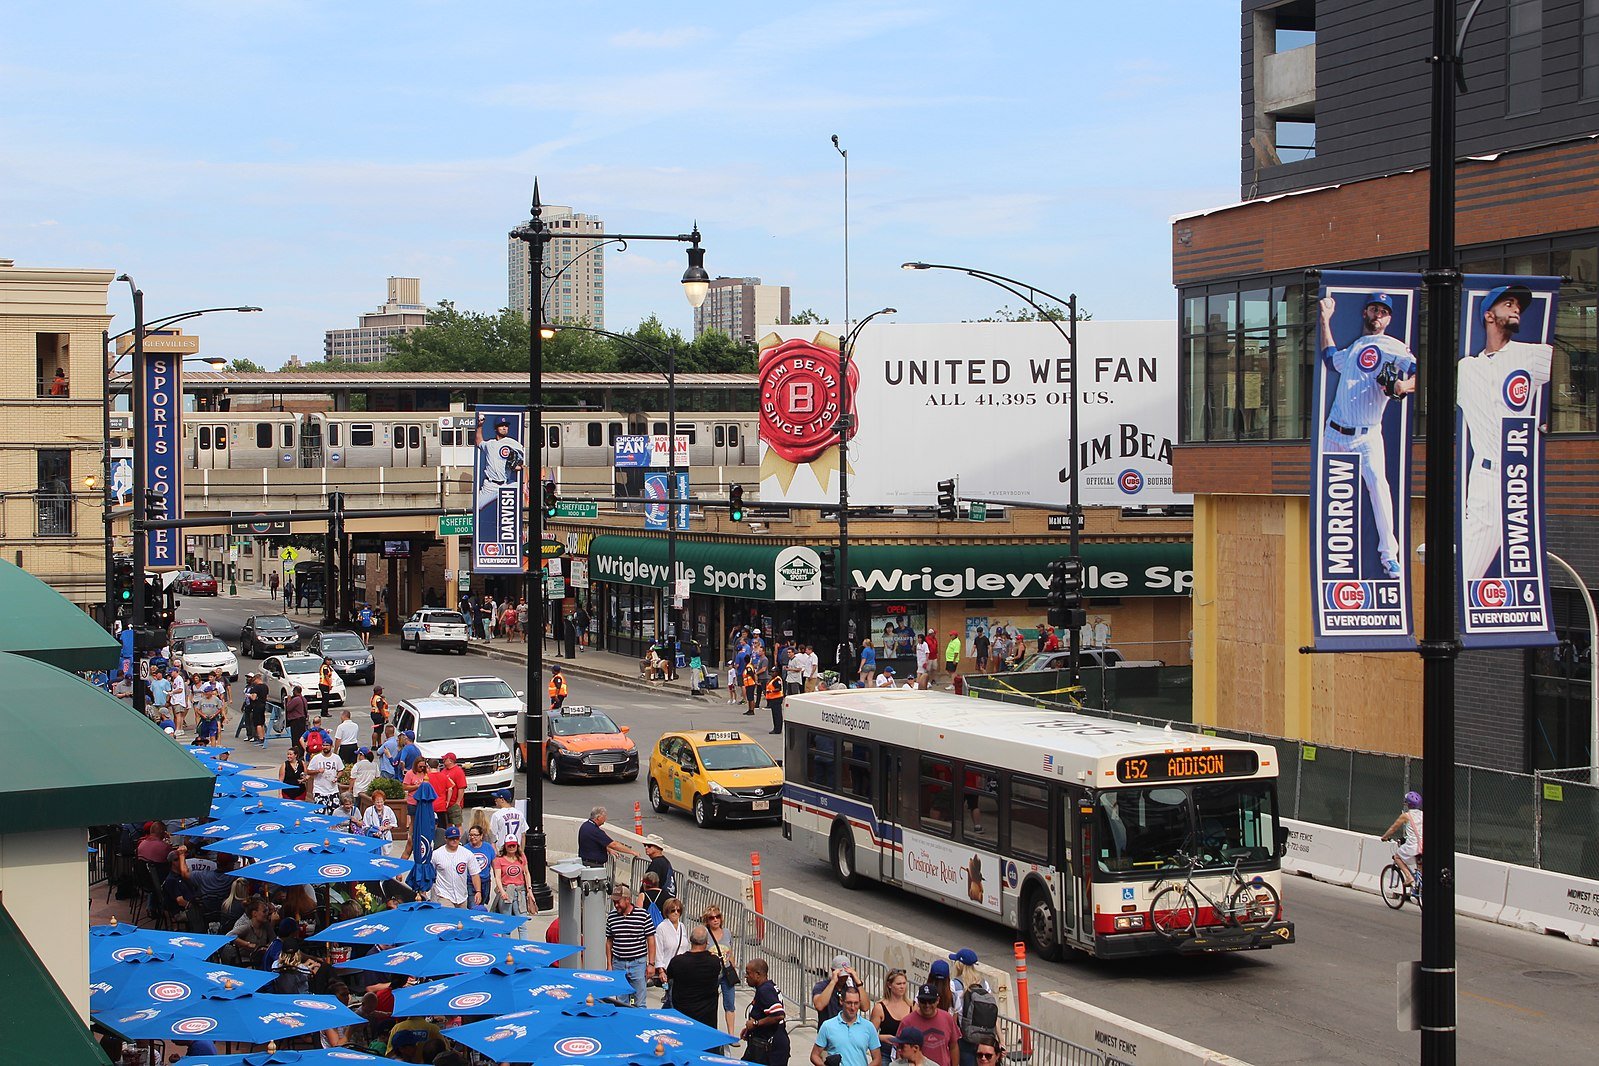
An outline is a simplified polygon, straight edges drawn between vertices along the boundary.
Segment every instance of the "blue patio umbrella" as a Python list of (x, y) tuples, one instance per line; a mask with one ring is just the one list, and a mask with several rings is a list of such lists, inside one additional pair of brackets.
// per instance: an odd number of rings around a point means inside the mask
[(335, 823), (334, 819), (318, 814), (295, 810), (262, 810), (253, 804), (236, 810), (231, 813), (224, 811), (223, 816), (212, 821), (170, 831), (174, 835), (205, 838), (218, 840), (281, 830), (297, 822), (305, 826), (321, 827), (324, 833)]
[(604, 1057), (651, 1052), (659, 1045), (665, 1053), (705, 1051), (724, 1046), (734, 1039), (725, 1033), (672, 1010), (619, 1007), (609, 1004), (584, 1005), (550, 1010), (529, 1010), (445, 1030), (446, 1038), (478, 1051), (499, 1063), (518, 1063), (577, 1060), (587, 1062)]
[(165, 951), (201, 959), (208, 957), (233, 938), (229, 936), (172, 932), (141, 928), (135, 925), (120, 923), (113, 919), (109, 924), (89, 926), (90, 970), (152, 950)]
[(147, 949), (93, 969), (90, 975), (90, 1012), (140, 1008), (153, 1005), (168, 1005), (189, 999), (208, 989), (222, 987), (229, 982), (254, 992), (275, 978), (273, 973), (206, 962), (200, 956), (176, 954), (170, 950)]
[(668, 1049), (664, 1044), (655, 1049), (618, 1056), (599, 1056), (589, 1060), (588, 1066), (744, 1066), (743, 1060), (731, 1058), (717, 1053), (688, 1052), (678, 1049)]
[(633, 990), (624, 972), (567, 970), (516, 959), (513, 952), (500, 962), (486, 968), (394, 991), (393, 1017), (441, 1015), (501, 1015), (521, 1010), (585, 1004), (589, 996), (625, 995)]
[(258, 1044), (284, 1037), (313, 1034), (319, 1031), (358, 1023), (364, 1020), (335, 997), (251, 992), (239, 987), (224, 987), (210, 990), (171, 1006), (149, 1006), (138, 1009), (103, 1011), (93, 1015), (95, 1021), (128, 1039), (167, 1039), (190, 1040), (201, 1038)]
[[(546, 967), (580, 952), (580, 946), (516, 940), (465, 927), (446, 931), (429, 940), (420, 941), (358, 958), (339, 965), (343, 968), (427, 978), (487, 969), (503, 962), (507, 958)], [(608, 984), (608, 979), (595, 979), (595, 985)], [(576, 971), (555, 971), (562, 974)]]
[(337, 922), (308, 938), (312, 941), (337, 943), (404, 944), (431, 938), (458, 928), (477, 929), (496, 934), (509, 933), (531, 920), (531, 916), (517, 916), (445, 907), (428, 901), (417, 901), (371, 915)]
[(238, 774), (233, 776), (219, 777), (213, 789), (213, 798), (244, 797), (254, 797), (262, 794), (281, 791), (292, 786), (287, 786), (279, 780), (262, 778), (246, 774)]
[(433, 803), (438, 797), (436, 790), (425, 780), (418, 785), (413, 794), (416, 802), (411, 811), (410, 840), (414, 867), (408, 879), (409, 886), (419, 893), (425, 894), (432, 889), (436, 879), (436, 873), (433, 866), (434, 839), (436, 819)]
[(208, 845), (206, 850), (220, 854), (230, 854), (260, 859), (308, 852), (322, 844), (328, 846), (322, 850), (339, 849), (371, 854), (381, 852), (385, 842), (377, 838), (340, 833), (327, 825), (311, 824), (297, 819), (273, 829), (263, 829), (218, 840)]
[(315, 843), (306, 849), (268, 858), (228, 872), (232, 876), (284, 886), (386, 880), (404, 873), (407, 868), (403, 863), (377, 854), (353, 848)]
[(267, 1050), (240, 1055), (187, 1056), (181, 1061), (188, 1066), (360, 1066), (364, 1064), (381, 1066), (392, 1061), (351, 1048), (320, 1049), (300, 1051), (276, 1050), (270, 1045)]
[(184, 750), (197, 758), (206, 759), (204, 758), (217, 759), (226, 754), (231, 754), (233, 748), (223, 747), (210, 747), (194, 744), (184, 745)]

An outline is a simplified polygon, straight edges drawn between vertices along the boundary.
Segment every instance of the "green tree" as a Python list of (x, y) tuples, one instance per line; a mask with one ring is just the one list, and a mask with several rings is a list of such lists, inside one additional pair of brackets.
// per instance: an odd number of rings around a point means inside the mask
[(812, 308), (807, 308), (791, 316), (790, 325), (829, 324), (829, 319), (823, 317)]
[[(1008, 306), (998, 309), (993, 315), (970, 321), (987, 322), (1031, 322), (1052, 321), (1063, 322), (1068, 320), (1068, 309), (1052, 304), (1045, 304), (1042, 312), (1029, 307), (1014, 311)], [(1093, 314), (1079, 306), (1077, 312), (1077, 321), (1082, 322), (1092, 320)]]
[(225, 369), (232, 372), (251, 373), (265, 373), (265, 368), (251, 359), (241, 357), (232, 360)]

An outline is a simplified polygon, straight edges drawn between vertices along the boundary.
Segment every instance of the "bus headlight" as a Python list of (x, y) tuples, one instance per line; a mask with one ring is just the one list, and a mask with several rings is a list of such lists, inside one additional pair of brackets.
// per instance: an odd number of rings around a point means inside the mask
[(1117, 931), (1126, 931), (1143, 929), (1145, 925), (1145, 917), (1139, 913), (1134, 915), (1116, 916), (1113, 928)]

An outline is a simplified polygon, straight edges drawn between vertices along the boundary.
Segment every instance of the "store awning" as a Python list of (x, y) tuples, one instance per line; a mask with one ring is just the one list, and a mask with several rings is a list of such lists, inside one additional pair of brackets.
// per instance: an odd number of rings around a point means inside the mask
[(88, 615), (42, 581), (9, 562), (0, 559), (0, 651), (17, 653), (71, 671), (109, 670), (117, 667), (121, 655), (120, 645)]
[[(821, 600), (820, 560), (815, 549), (801, 545), (776, 545), (757, 543), (678, 540), (676, 547), (678, 578), (690, 581), (690, 595), (712, 595), (759, 600), (797, 602)], [(622, 535), (595, 536), (589, 546), (589, 580), (667, 588), (667, 541), (663, 538)]]
[(0, 986), (7, 990), (0, 998), (0, 1047), (6, 1048), (6, 1061), (23, 1061), (27, 1059), (65, 1063), (110, 1065), (110, 1061), (11, 916), (0, 906)]
[[(853, 587), (863, 590), (868, 601), (929, 600), (1042, 600), (1048, 592), (1047, 564), (1068, 554), (1064, 541), (1041, 544), (905, 545), (851, 545), (848, 557)], [(1084, 595), (1107, 597), (1189, 596), (1193, 570), (1191, 542), (1156, 542), (1082, 543)]]
[(155, 818), (202, 817), (208, 813), (215, 778), (154, 724), (123, 703), (75, 675), (20, 655), (0, 653), (0, 749), (9, 755), (4, 787), (5, 829), (13, 832), (79, 827)]

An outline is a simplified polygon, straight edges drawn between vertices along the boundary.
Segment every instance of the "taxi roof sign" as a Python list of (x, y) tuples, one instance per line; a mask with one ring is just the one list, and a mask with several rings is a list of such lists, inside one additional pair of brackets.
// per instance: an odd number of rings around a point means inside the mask
[(573, 705), (575, 706), (557, 708), (552, 712), (558, 715), (571, 716), (579, 716), (590, 715), (594, 713), (594, 708), (587, 706)]
[(729, 741), (739, 741), (743, 739), (740, 731), (712, 731), (705, 734), (704, 739), (706, 742)]

